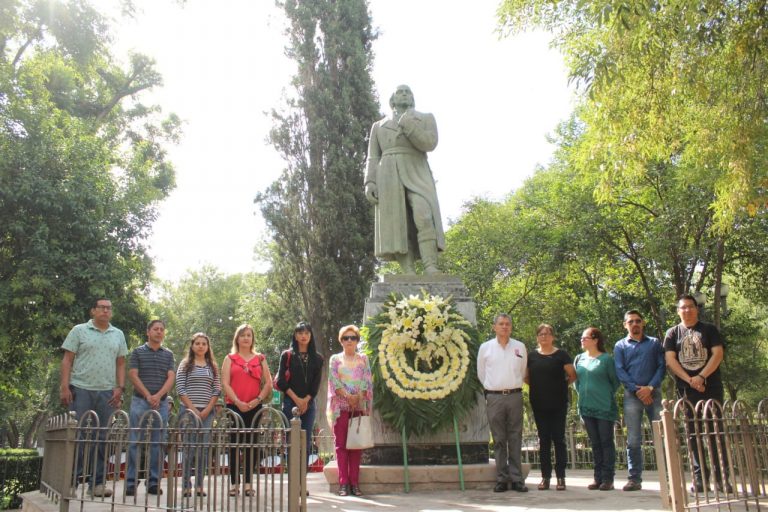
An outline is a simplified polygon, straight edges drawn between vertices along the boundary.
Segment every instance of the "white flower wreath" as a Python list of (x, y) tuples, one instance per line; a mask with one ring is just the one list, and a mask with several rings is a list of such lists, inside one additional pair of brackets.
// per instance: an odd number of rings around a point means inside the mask
[(440, 400), (455, 392), (463, 383), (471, 364), (468, 342), (470, 338), (465, 329), (472, 326), (460, 314), (452, 312), (452, 307), (449, 301), (439, 296), (433, 296), (425, 293), (423, 298), (413, 295), (395, 302), (387, 301), (384, 315), (389, 319), (388, 323), (376, 324), (383, 329), (378, 349), (379, 369), (387, 387), (398, 397), (409, 399)]

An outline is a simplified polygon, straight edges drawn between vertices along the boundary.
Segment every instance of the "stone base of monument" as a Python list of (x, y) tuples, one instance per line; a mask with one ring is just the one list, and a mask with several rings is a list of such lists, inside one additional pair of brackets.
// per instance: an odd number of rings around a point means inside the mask
[[(439, 432), (433, 435), (436, 440), (448, 441), (443, 444), (436, 442), (424, 442), (422, 438), (412, 436), (408, 442), (408, 466), (419, 465), (454, 465), (458, 463), (458, 457), (455, 444), (448, 444), (452, 430), (446, 430), (447, 436)], [(391, 465), (403, 467), (403, 449), (401, 444), (378, 444), (363, 451), (362, 460), (362, 465)], [(486, 464), (489, 459), (488, 439), (484, 439), (481, 443), (461, 442), (461, 456), (463, 464)], [(466, 431), (462, 431), (463, 436)], [(377, 432), (374, 430), (375, 437)]]
[[(446, 490), (460, 490), (459, 465), (423, 465), (408, 467), (409, 488), (413, 491)], [(397, 493), (405, 491), (405, 470), (403, 466), (361, 466), (360, 475), (360, 488), (366, 494), (376, 494)], [(487, 489), (491, 492), (496, 482), (496, 472), (495, 461), (484, 464), (467, 464), (463, 465), (464, 483), (465, 489)], [(329, 485), (329, 492), (334, 493), (338, 491), (338, 469), (335, 461), (331, 461), (324, 468), (324, 475)], [(527, 478), (530, 468), (530, 464), (523, 464), (523, 475)]]

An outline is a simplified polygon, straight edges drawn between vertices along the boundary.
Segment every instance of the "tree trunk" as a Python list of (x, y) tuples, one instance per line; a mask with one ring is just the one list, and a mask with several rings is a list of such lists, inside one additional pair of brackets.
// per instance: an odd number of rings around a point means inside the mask
[(724, 264), (724, 239), (721, 235), (717, 240), (716, 255), (716, 263), (714, 273), (715, 281), (713, 295), (713, 321), (715, 325), (719, 330), (721, 326), (721, 295), (722, 275)]

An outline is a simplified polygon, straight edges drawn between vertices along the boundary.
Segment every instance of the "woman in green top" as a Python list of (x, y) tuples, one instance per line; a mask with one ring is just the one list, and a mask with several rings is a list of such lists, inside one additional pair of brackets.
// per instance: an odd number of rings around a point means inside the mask
[(599, 329), (591, 327), (582, 332), (581, 345), (584, 351), (575, 358), (574, 365), (577, 374), (576, 389), (578, 393), (578, 409), (588, 434), (593, 453), (594, 465), (594, 481), (588, 485), (588, 490), (613, 490), (616, 453), (614, 442), (614, 423), (618, 418), (618, 409), (615, 399), (615, 394), (619, 386), (613, 357), (606, 353), (604, 336)]

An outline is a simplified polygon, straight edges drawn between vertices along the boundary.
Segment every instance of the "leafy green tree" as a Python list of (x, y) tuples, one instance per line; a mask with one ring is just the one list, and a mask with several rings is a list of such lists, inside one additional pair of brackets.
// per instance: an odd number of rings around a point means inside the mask
[(630, 188), (652, 186), (662, 174), (668, 187), (662, 193), (689, 187), (692, 193), (686, 204), (700, 212), (703, 206), (709, 211), (696, 222), (681, 217), (686, 238), (698, 237), (707, 261), (691, 261), (697, 254), (685, 253), (691, 246), (681, 243), (671, 273), (678, 293), (702, 286), (709, 278), (715, 289), (713, 322), (720, 325), (720, 287), (728, 265), (728, 249), (734, 230), (750, 222), (749, 217), (765, 216), (766, 153), (768, 104), (764, 100), (764, 85), (768, 76), (768, 54), (764, 24), (766, 5), (760, 1), (733, 2), (680, 0), (668, 2), (630, 2), (606, 0), (600, 2), (520, 0), (506, 0), (498, 12), (504, 30), (517, 31), (537, 26), (553, 31), (556, 45), (566, 57), (573, 77), (586, 90), (578, 116), (584, 125), (582, 137), (584, 151), (572, 163), (595, 175), (595, 196), (601, 204), (619, 205)]
[(236, 329), (241, 323), (252, 323), (248, 318), (241, 318), (238, 312), (242, 298), (246, 295), (245, 279), (243, 274), (225, 275), (212, 266), (204, 266), (201, 270), (189, 271), (177, 283), (169, 282), (163, 283), (160, 297), (153, 305), (154, 314), (165, 321), (167, 330), (166, 346), (173, 351), (178, 361), (186, 355), (192, 335), (197, 332), (204, 332), (210, 337), (214, 353), (219, 361), (230, 351), (233, 336)]
[(331, 342), (342, 324), (361, 321), (364, 300), (374, 276), (375, 261), (373, 256), (372, 213), (363, 193), (363, 178), (369, 128), (379, 115), (371, 77), (373, 31), (366, 1), (288, 0), (283, 5), (289, 24), (287, 53), (296, 63), (297, 71), (292, 81), (293, 93), (282, 110), (272, 112), (275, 124), (270, 136), (271, 142), (284, 158), (286, 167), (280, 178), (255, 198), (273, 238), (267, 249), (271, 267), (267, 277), (276, 328), (289, 332), (294, 323), (303, 318), (311, 323), (322, 354), (327, 358), (331, 353)]
[(85, 1), (19, 0), (0, 4), (0, 214), (0, 351), (3, 355), (0, 371), (0, 407), (15, 408), (15, 401), (30, 396), (51, 372), (52, 358), (71, 326), (88, 319), (88, 309), (95, 297), (108, 296), (116, 305), (114, 321), (135, 339), (142, 333), (147, 310), (142, 296), (153, 268), (143, 245), (156, 215), (156, 206), (174, 187), (174, 170), (166, 158), (166, 145), (176, 140), (179, 122), (175, 116), (162, 118), (160, 108), (139, 103), (139, 93), (162, 83), (149, 57), (134, 54), (125, 68), (116, 63), (109, 49), (109, 27), (105, 19)]
[(768, 106), (764, 99), (764, 85), (768, 80), (768, 34), (764, 29), (766, 6), (763, 1), (676, 0), (666, 2), (609, 0), (586, 2), (575, 0), (505, 0), (499, 10), (501, 26), (507, 31), (517, 31), (540, 26), (553, 32), (555, 45), (564, 53), (573, 78), (587, 88), (593, 108), (585, 120), (593, 158), (604, 166), (598, 194), (605, 200), (626, 183), (639, 180), (659, 162), (674, 163), (680, 181), (708, 188), (712, 195), (709, 205), (714, 211), (713, 225), (719, 233), (728, 232), (745, 212), (754, 215), (765, 206), (765, 185), (768, 174), (766, 147)]

